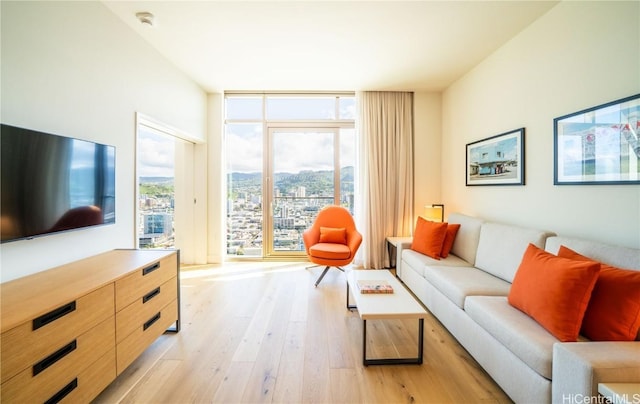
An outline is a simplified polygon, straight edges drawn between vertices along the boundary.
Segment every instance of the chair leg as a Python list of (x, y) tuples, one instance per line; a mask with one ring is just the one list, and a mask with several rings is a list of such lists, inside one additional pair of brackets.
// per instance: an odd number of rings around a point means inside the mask
[(330, 267), (328, 266), (326, 266), (322, 273), (319, 277), (315, 283), (315, 286), (316, 288), (321, 281), (328, 271)]

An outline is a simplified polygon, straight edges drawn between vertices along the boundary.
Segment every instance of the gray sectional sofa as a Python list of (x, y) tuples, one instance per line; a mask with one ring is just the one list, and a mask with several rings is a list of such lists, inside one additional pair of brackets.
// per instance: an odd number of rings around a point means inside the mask
[(411, 242), (401, 243), (397, 249), (397, 275), (514, 401), (520, 403), (577, 403), (597, 396), (598, 382), (629, 382), (640, 383), (640, 342), (590, 342), (583, 338), (576, 342), (560, 342), (534, 320), (508, 303), (507, 296), (524, 252), (530, 243), (555, 254), (561, 244), (581, 254), (617, 267), (640, 270), (640, 250), (611, 246), (574, 238), (561, 237), (549, 232), (486, 221), (461, 214), (450, 214), (447, 221), (461, 225), (449, 256), (445, 259), (436, 260), (410, 249)]

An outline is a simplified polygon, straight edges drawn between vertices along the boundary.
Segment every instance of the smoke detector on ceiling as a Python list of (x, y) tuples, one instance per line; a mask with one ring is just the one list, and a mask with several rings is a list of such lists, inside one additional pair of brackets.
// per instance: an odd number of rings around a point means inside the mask
[(154, 16), (152, 13), (148, 12), (139, 12), (135, 14), (138, 19), (142, 24), (146, 24), (150, 26), (154, 26)]

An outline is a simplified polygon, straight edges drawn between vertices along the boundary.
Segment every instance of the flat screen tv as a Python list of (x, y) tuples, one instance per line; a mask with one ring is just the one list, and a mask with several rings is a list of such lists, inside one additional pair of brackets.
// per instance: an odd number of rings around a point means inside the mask
[(88, 227), (115, 223), (115, 147), (107, 145), (1, 124), (0, 129), (0, 183), (1, 187), (0, 202), (0, 230), (2, 243)]

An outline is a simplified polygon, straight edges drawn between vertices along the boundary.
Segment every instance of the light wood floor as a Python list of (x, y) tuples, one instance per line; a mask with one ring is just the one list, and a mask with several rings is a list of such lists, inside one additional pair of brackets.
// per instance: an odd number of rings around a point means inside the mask
[[(362, 323), (357, 314), (346, 309), (346, 290), (344, 274), (332, 268), (317, 289), (313, 285), (322, 268), (305, 269), (305, 263), (232, 263), (219, 266), (183, 268), (181, 275), (182, 329), (178, 334), (164, 334), (96, 399), (95, 403), (202, 403), (209, 402), (242, 403), (266, 402), (365, 403), (509, 403), (509, 399), (505, 394), (440, 324), (431, 315), (425, 320), (424, 361), (423, 365), (362, 366)], [(369, 356), (416, 355), (417, 320), (368, 321)]]

